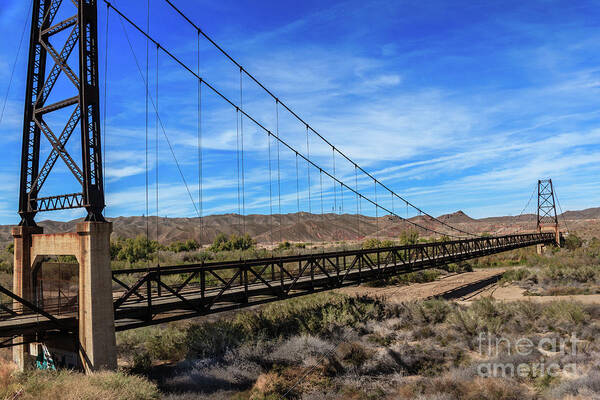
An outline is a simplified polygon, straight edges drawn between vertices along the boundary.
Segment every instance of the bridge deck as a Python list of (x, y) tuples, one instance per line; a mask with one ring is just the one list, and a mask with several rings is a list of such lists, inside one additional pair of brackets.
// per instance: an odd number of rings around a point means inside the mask
[[(524, 234), (462, 240), (372, 249), (292, 256), (277, 258), (166, 267), (160, 268), (124, 270), (113, 271), (113, 280), (122, 290), (114, 292), (116, 330), (123, 330), (231, 310), (374, 280), (387, 276), (408, 273), (538, 244), (548, 244), (554, 241), (554, 234)], [(7, 337), (24, 334), (57, 331), (57, 322), (38, 315), (7, 316), (0, 314), (0, 336)], [(63, 330), (72, 330), (76, 325), (76, 315), (72, 313), (57, 317)], [(134, 280), (134, 284), (125, 283)]]

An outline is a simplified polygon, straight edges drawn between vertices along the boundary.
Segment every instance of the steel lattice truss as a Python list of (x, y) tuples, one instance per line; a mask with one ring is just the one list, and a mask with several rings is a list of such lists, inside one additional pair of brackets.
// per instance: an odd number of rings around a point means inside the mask
[[(95, 0), (34, 0), (29, 53), (24, 120), (19, 209), (23, 225), (35, 225), (34, 219), (37, 212), (86, 207), (88, 212), (88, 220), (103, 221), (104, 200), (99, 119), (98, 63), (97, 44), (97, 13)], [(81, 192), (39, 197), (39, 194), (59, 157), (81, 187)], [(49, 104), (47, 102), (61, 74), (72, 84), (74, 95)], [(62, 112), (69, 107), (73, 108), (59, 135), (52, 129), (44, 118), (50, 114)], [(66, 145), (78, 126), (81, 131), (81, 158), (69, 154)], [(40, 145), (42, 134), (51, 146), (51, 151), (40, 168)], [(61, 48), (55, 47), (56, 35), (70, 30)], [(69, 58), (77, 47), (79, 64), (76, 69), (69, 65)], [(58, 23), (54, 21), (59, 12), (74, 14)]]
[(558, 227), (558, 222), (553, 188), (552, 179), (546, 180), (538, 180), (538, 200), (537, 223), (538, 231), (545, 226)]
[[(442, 267), (448, 264), (533, 245), (554, 243), (554, 234), (538, 233), (469, 239), (383, 248), (355, 250), (251, 260), (143, 269), (113, 271), (113, 282), (122, 289), (121, 294), (115, 301), (115, 316), (118, 330), (128, 329), (225, 311), (341, 287), (435, 267)], [(135, 276), (140, 276), (134, 284), (125, 284)]]
[[(112, 272), (116, 329), (123, 330), (237, 309), (380, 279), (391, 276), (438, 267), (479, 257), (534, 245), (555, 243), (554, 233), (536, 233), (460, 240), (382, 248), (353, 250), (273, 258), (162, 267), (116, 270)], [(0, 338), (26, 332), (38, 335), (47, 335), (57, 330), (55, 322), (32, 312), (17, 316), (6, 310), (0, 310)], [(62, 325), (68, 327), (76, 323), (76, 317), (62, 314), (59, 319)], [(0, 347), (11, 345), (7, 342)]]

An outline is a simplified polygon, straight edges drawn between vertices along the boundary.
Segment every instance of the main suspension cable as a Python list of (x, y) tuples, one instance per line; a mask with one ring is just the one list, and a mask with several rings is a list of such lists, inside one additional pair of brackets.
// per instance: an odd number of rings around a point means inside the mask
[[(202, 80), (206, 87), (223, 99), (257, 126), (265, 132), (270, 131), (261, 123), (244, 111), (240, 110), (238, 106), (221, 92), (205, 80), (199, 76), (177, 57), (173, 55), (170, 51), (161, 46), (157, 41), (148, 35), (137, 25), (111, 4), (110, 6), (118, 13), (121, 18), (130, 24), (142, 34), (147, 37), (156, 44), (171, 58), (187, 71), (198, 79)], [(353, 192), (354, 190), (328, 172), (323, 170), (314, 162), (306, 158), (303, 154), (299, 153), (300, 158), (301, 157), (330, 178), (340, 183)], [(407, 220), (407, 222), (426, 231), (442, 235), (443, 233)], [(283, 145), (293, 152), (297, 151), (277, 134), (276, 138), (278, 143)], [(370, 199), (361, 195), (367, 201), (375, 205), (375, 203)], [(279, 102), (276, 98), (277, 110), (277, 120), (279, 119), (278, 114), (278, 106)], [(391, 214), (391, 211), (384, 207), (380, 207), (385, 211)], [(192, 197), (192, 202), (198, 213), (195, 203)], [(446, 235), (458, 238), (458, 236), (448, 234)], [(185, 182), (185, 179), (180, 169), (180, 172)], [(381, 183), (373, 178), (373, 180), (382, 185)], [(361, 166), (355, 165), (359, 170)], [(166, 133), (163, 126), (163, 133)], [(180, 166), (177, 161), (178, 168)], [(421, 213), (425, 213), (419, 209)], [(399, 218), (403, 218), (397, 215)], [(169, 144), (171, 143), (167, 140)]]
[(253, 75), (249, 72), (226, 51), (220, 46), (207, 34), (175, 5), (171, 0), (164, 0), (172, 8), (188, 23), (201, 33), (202, 36), (206, 39), (235, 65), (271, 97), (281, 103), (281, 106), (300, 122), (306, 126), (331, 148), (338, 153), (349, 162), (357, 167), (360, 171), (400, 199), (404, 201), (420, 213), (455, 231), (468, 235), (476, 237), (479, 235), (459, 229), (431, 215), (394, 192), (394, 191), (381, 182), (338, 149), (290, 108), (286, 104), (282, 102)]
[(34, 0), (30, 1), (28, 10), (26, 14), (26, 18), (21, 35), (15, 58), (11, 72), (5, 96), (3, 103), (2, 109), (0, 112), (0, 125), (1, 125), (5, 111), (13, 80), (16, 67), (21, 50), (24, 37), (29, 23), (33, 1)]
[(519, 223), (519, 220), (520, 218), (529, 206), (537, 190), (537, 183), (534, 187), (530, 197), (524, 208), (521, 211), (517, 217), (516, 215), (515, 221), (517, 224), (517, 232), (518, 234), (521, 230), (521, 227)]
[(560, 210), (561, 212), (560, 216), (563, 221), (564, 224), (567, 231), (568, 232), (570, 231), (566, 222), (566, 218), (564, 214), (564, 212), (562, 208), (559, 200), (558, 195), (555, 189), (553, 187), (554, 194)]

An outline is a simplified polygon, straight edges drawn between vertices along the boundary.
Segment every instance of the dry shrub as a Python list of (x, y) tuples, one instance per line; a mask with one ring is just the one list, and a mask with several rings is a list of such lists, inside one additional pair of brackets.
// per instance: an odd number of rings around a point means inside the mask
[(10, 398), (12, 394), (18, 393), (21, 387), (17, 381), (15, 377), (16, 369), (16, 365), (9, 362), (3, 361), (0, 365), (0, 396), (3, 398)]
[(439, 398), (451, 400), (524, 400), (533, 399), (526, 387), (514, 381), (506, 379), (489, 379), (477, 377), (469, 379), (464, 379), (458, 378), (449, 374), (441, 378), (423, 379), (401, 386), (398, 390), (394, 398), (403, 399), (435, 399)]
[(368, 350), (363, 347), (360, 343), (353, 342), (351, 343), (343, 343), (338, 346), (337, 350), (337, 354), (341, 361), (347, 365), (355, 367), (358, 367), (364, 363), (368, 359), (370, 355)]
[(586, 376), (576, 379), (563, 381), (556, 387), (549, 392), (549, 397), (553, 399), (561, 399), (569, 397), (574, 398), (596, 398), (600, 397), (600, 373), (596, 371), (593, 371)]
[(0, 394), (5, 398), (10, 398), (21, 389), (21, 393), (17, 398), (21, 400), (53, 399), (70, 400), (92, 400), (96, 399), (109, 400), (152, 400), (159, 399), (159, 392), (154, 384), (140, 377), (128, 375), (120, 372), (102, 372), (88, 375), (67, 371), (45, 371), (35, 370), (7, 375), (4, 368), (1, 373), (3, 386), (0, 390)]
[(274, 400), (284, 397), (289, 400), (302, 398), (302, 394), (329, 387), (330, 383), (329, 379), (323, 373), (323, 366), (312, 369), (292, 367), (286, 368), (280, 370), (276, 369), (258, 377), (257, 381), (251, 391), (250, 400)]

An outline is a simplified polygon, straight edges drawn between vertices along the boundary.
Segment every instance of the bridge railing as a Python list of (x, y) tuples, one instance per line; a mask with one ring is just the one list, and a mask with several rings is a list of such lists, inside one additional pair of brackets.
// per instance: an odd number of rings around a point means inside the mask
[(116, 289), (115, 310), (117, 318), (138, 319), (140, 326), (188, 317), (193, 314), (202, 315), (314, 292), (383, 278), (387, 276), (428, 269), (503, 251), (539, 244), (553, 243), (555, 237), (550, 233), (526, 234), (486, 237), (380, 248), (339, 251), (268, 258), (169, 266), (154, 268), (122, 269), (113, 271), (112, 275)]

